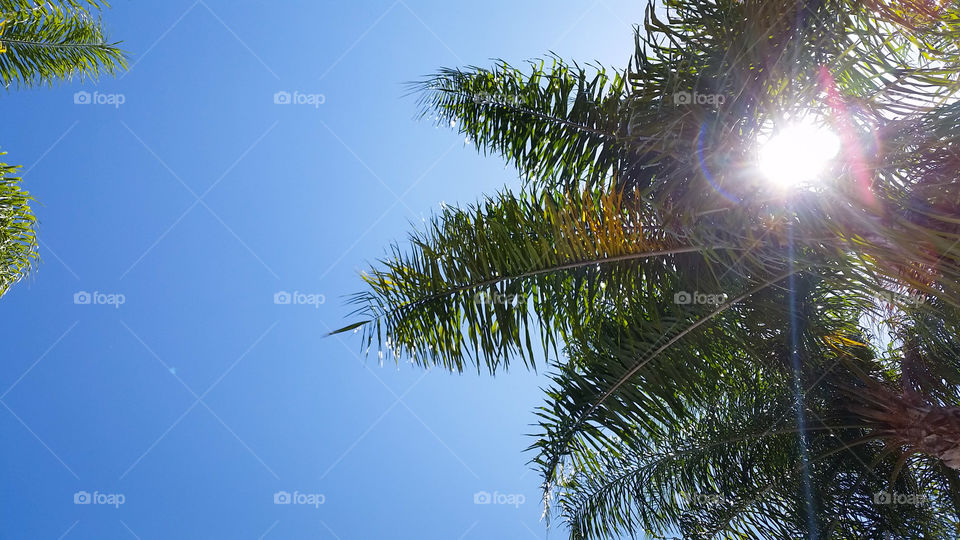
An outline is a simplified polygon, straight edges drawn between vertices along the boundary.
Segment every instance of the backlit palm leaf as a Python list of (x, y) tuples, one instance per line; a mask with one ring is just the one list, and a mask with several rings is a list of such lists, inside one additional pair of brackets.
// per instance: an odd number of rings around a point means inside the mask
[(368, 346), (376, 339), (378, 348), (411, 358), (420, 365), (438, 364), (460, 372), (469, 358), (492, 372), (507, 367), (510, 357), (518, 354), (531, 366), (535, 365), (534, 335), (542, 349), (552, 349), (557, 335), (575, 335), (607, 304), (614, 305), (641, 287), (653, 287), (673, 272), (667, 255), (723, 250), (723, 246), (694, 246), (664, 237), (660, 231), (645, 226), (641, 215), (627, 211), (619, 194), (595, 195), (588, 192), (564, 196), (558, 193), (515, 196), (507, 194), (466, 210), (448, 208), (425, 232), (412, 237), (409, 253), (395, 245), (392, 257), (364, 276), (372, 291), (355, 296)]
[[(576, 539), (644, 533), (702, 538), (952, 536), (960, 514), (960, 362), (960, 208), (958, 75), (960, 71), (960, 10), (955, 4), (834, 0), (667, 0), (661, 10), (650, 5), (629, 66), (622, 75), (535, 63), (526, 75), (508, 66), (442, 71), (422, 85), (426, 110), (517, 166), (533, 195), (504, 195), (477, 208), (448, 211), (406, 251), (398, 249), (366, 278), (372, 290), (359, 297), (368, 346), (374, 336), (418, 362), (462, 370), (469, 354), (492, 372), (518, 354), (530, 365), (537, 350), (525, 336), (535, 329), (549, 355), (555, 344), (563, 348), (546, 404), (540, 410), (535, 462), (543, 474), (547, 505), (556, 503)], [(836, 130), (843, 147), (815, 190), (784, 193), (756, 168), (758, 146), (779, 126), (805, 117)], [(872, 499), (882, 489), (929, 498), (930, 505), (885, 506)], [(523, 304), (475, 307), (468, 294), (494, 291), (524, 297)], [(683, 495), (693, 492), (722, 494), (722, 504), (694, 508)], [(687, 293), (725, 294), (723, 301), (707, 307), (678, 301)]]

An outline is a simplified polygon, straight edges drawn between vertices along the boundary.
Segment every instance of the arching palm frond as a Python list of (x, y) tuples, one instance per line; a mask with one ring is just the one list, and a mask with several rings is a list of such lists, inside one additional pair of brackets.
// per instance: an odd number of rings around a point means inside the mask
[(599, 67), (584, 68), (568, 65), (554, 56), (550, 63), (543, 61), (530, 62), (526, 74), (502, 61), (492, 68), (443, 69), (433, 76), (413, 85), (413, 90), (420, 93), (424, 116), (433, 115), (442, 123), (451, 123), (481, 150), (500, 154), (517, 167), (522, 177), (536, 184), (569, 189), (573, 186), (607, 184), (623, 168), (627, 138), (625, 107), (629, 93), (623, 73), (611, 73)]
[(0, 297), (4, 294), (12, 285), (27, 275), (37, 257), (36, 219), (28, 204), (32, 198), (20, 187), (20, 178), (14, 177), (18, 167), (0, 163)]
[(42, 9), (61, 9), (79, 11), (101, 10), (105, 8), (109, 7), (109, 3), (102, 0), (0, 0), (0, 10), (4, 13), (11, 13), (15, 11), (44, 10)]
[(368, 347), (376, 337), (378, 347), (409, 358), (421, 365), (437, 364), (461, 372), (469, 358), (492, 373), (507, 366), (511, 356), (519, 355), (532, 367), (538, 350), (530, 333), (540, 336), (540, 345), (550, 352), (558, 335), (574, 338), (605, 305), (619, 305), (624, 298), (644, 288), (651, 292), (674, 271), (668, 255), (722, 251), (725, 247), (686, 244), (664, 237), (661, 231), (646, 226), (641, 215), (628, 211), (620, 194), (598, 195), (589, 192), (565, 195), (560, 193), (516, 196), (506, 194), (465, 210), (449, 208), (425, 232), (411, 237), (409, 253), (394, 245), (392, 257), (364, 276), (372, 291), (353, 297), (364, 320), (338, 331), (362, 327)]
[[(526, 75), (504, 64), (487, 69), (445, 70), (422, 84), (426, 111), (454, 124), (481, 147), (514, 163), (537, 195), (505, 196), (470, 210), (448, 210), (428, 234), (415, 236), (409, 255), (399, 249), (366, 279), (373, 291), (360, 296), (368, 346), (374, 337), (420, 362), (461, 370), (469, 354), (492, 372), (517, 354), (530, 364), (536, 351), (527, 335), (539, 332), (544, 349), (564, 348), (539, 419), (534, 462), (543, 475), (546, 503), (558, 505), (575, 538), (674, 533), (693, 538), (845, 537), (951, 537), (960, 518), (960, 326), (960, 135), (954, 127), (960, 122), (960, 6), (944, 3), (835, 0), (666, 0), (661, 10), (649, 4), (630, 65), (621, 75), (592, 75), (558, 60), (550, 67), (535, 62)], [(803, 119), (829, 126), (838, 134), (842, 148), (815, 187), (785, 192), (757, 170), (758, 147), (781, 126)], [(476, 308), (469, 293), (525, 295), (526, 303)], [(930, 505), (883, 505), (873, 499), (882, 490), (925, 497)], [(715, 305), (688, 305), (684, 294), (725, 294)], [(690, 504), (690, 492), (720, 496), (709, 508)]]
[[(956, 508), (948, 487), (956, 471), (938, 469), (923, 461), (913, 463), (891, 483), (888, 476), (896, 465), (890, 457), (884, 458), (882, 444), (840, 441), (836, 434), (847, 435), (852, 428), (821, 423), (814, 417), (801, 438), (795, 424), (793, 397), (782, 388), (754, 380), (756, 386), (710, 404), (709, 410), (671, 425), (672, 430), (642, 446), (627, 444), (585, 451), (560, 480), (555, 503), (575, 540), (646, 535), (655, 538), (729, 539), (812, 538), (884, 538), (885, 532), (908, 538), (950, 538), (956, 524)], [(900, 501), (920, 501), (924, 504), (882, 504), (887, 493), (896, 493)], [(802, 476), (809, 474), (811, 489), (808, 496)], [(800, 452), (801, 445), (807, 449), (806, 459)]]
[[(658, 334), (651, 321), (631, 320), (632, 333), (608, 327), (599, 333), (607, 340), (591, 342), (571, 355), (576, 358), (595, 350), (617, 357), (566, 364), (548, 394), (549, 404), (540, 409), (541, 427), (536, 462), (544, 474), (549, 502), (555, 501), (575, 538), (601, 538), (644, 531), (659, 534), (681, 530), (685, 538), (856, 537), (882, 538), (885, 532), (914, 537), (942, 537), (956, 525), (960, 509), (955, 503), (956, 472), (946, 467), (957, 448), (949, 441), (954, 398), (934, 402), (900, 398), (895, 391), (903, 361), (891, 365), (875, 355), (857, 319), (869, 300), (854, 301), (857, 292), (837, 295), (829, 276), (799, 278), (798, 290), (805, 291), (793, 311), (801, 333), (796, 349), (800, 364), (800, 389), (792, 379), (790, 326), (785, 320), (791, 312), (784, 297), (789, 291), (766, 289), (734, 312), (676, 342), (676, 348), (632, 374), (619, 366), (645, 358), (633, 350), (639, 328)], [(884, 492), (924, 503), (891, 506), (878, 499)], [(706, 462), (693, 460), (686, 449), (702, 446)], [(609, 389), (625, 379), (622, 389), (608, 398)], [(951, 381), (960, 373), (938, 366)], [(570, 467), (578, 471), (573, 482), (567, 477)], [(618, 369), (629, 376), (609, 376)], [(939, 415), (945, 424), (930, 419)]]
[(38, 86), (74, 76), (96, 78), (102, 74), (115, 74), (127, 65), (123, 52), (107, 38), (102, 23), (91, 14), (90, 9), (98, 9), (101, 3), (72, 1), (35, 4), (8, 0), (0, 4), (0, 16), (3, 20), (0, 30), (0, 45), (4, 50), (0, 55), (0, 78), (6, 86)]
[[(56, 80), (77, 76), (94, 78), (103, 73), (115, 73), (126, 65), (124, 56), (114, 43), (108, 42), (101, 22), (93, 18), (92, 13), (108, 6), (106, 2), (95, 0), (0, 0), (0, 81), (7, 89), (12, 85), (28, 87), (52, 83)], [(0, 258), (0, 297), (14, 283), (27, 275), (37, 257), (36, 221), (29, 207), (30, 196), (18, 186), (20, 179), (11, 176), (17, 168), (0, 163)]]
[[(641, 304), (632, 306), (631, 314), (618, 313), (619, 317), (601, 325), (581, 343), (572, 343), (569, 352), (573, 361), (561, 369), (548, 393), (549, 404), (538, 413), (543, 431), (534, 447), (541, 452), (535, 460), (547, 482), (545, 489), (549, 490), (562, 460), (590, 448), (613, 446), (627, 434), (639, 430), (653, 433), (668, 428), (694, 404), (728, 391), (724, 386), (723, 378), (737, 371), (744, 356), (729, 344), (740, 338), (741, 351), (747, 351), (750, 335), (731, 336), (729, 323), (724, 323), (739, 303), (786, 279), (788, 275), (781, 275), (733, 294), (728, 299), (709, 306), (689, 306), (653, 296)], [(756, 364), (746, 363), (752, 371)]]

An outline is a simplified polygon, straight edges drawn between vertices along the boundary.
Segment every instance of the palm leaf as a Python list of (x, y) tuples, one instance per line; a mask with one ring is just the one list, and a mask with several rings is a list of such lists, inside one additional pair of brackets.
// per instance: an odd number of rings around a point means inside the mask
[(723, 246), (698, 246), (676, 242), (645, 226), (641, 215), (627, 210), (618, 194), (597, 195), (589, 193), (565, 195), (556, 193), (518, 197), (509, 194), (465, 210), (449, 209), (426, 232), (412, 237), (410, 251), (406, 254), (396, 245), (392, 257), (364, 276), (372, 291), (356, 295), (368, 347), (376, 337), (378, 347), (388, 346), (396, 355), (407, 355), (420, 365), (438, 364), (460, 372), (469, 357), (492, 372), (507, 367), (511, 355), (519, 355), (532, 367), (539, 349), (532, 344), (531, 329), (539, 334), (542, 349), (552, 350), (557, 335), (577, 335), (605, 303), (615, 305), (641, 286), (649, 287), (673, 272), (669, 255), (723, 250)]
[(583, 183), (588, 186), (609, 183), (628, 158), (625, 151), (627, 138), (625, 108), (628, 92), (623, 74), (609, 73), (599, 66), (588, 70), (553, 57), (549, 63), (542, 61), (530, 62), (527, 74), (501, 61), (492, 68), (443, 69), (435, 75), (413, 85), (413, 91), (419, 93), (424, 116), (433, 115), (439, 122), (452, 124), (481, 150), (500, 154), (515, 165), (523, 177), (538, 184), (570, 189)]
[(12, 176), (17, 171), (18, 167), (0, 163), (0, 297), (15, 283), (27, 275), (37, 257), (36, 219), (28, 204), (32, 198), (20, 186), (20, 178)]
[(97, 9), (100, 3), (82, 2), (64, 2), (34, 6), (27, 9), (24, 1), (9, 1), (0, 6), (0, 15), (4, 16), (0, 44), (5, 50), (0, 56), (0, 78), (8, 88), (12, 84), (29, 87), (46, 84), (74, 76), (96, 78), (102, 74), (114, 74), (127, 65), (123, 53), (115, 44), (108, 41), (102, 24), (87, 11), (85, 4)]

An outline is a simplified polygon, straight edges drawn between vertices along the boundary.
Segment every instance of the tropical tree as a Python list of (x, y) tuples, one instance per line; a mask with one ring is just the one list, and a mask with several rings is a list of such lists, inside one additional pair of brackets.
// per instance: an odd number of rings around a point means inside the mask
[(0, 162), (0, 297), (6, 292), (10, 286), (28, 273), (31, 261), (35, 258), (37, 250), (35, 227), (36, 219), (29, 206), (30, 196), (19, 186), (20, 178), (14, 177), (17, 168)]
[[(34, 87), (77, 76), (95, 78), (105, 73), (113, 75), (126, 65), (123, 53), (116, 44), (108, 41), (102, 24), (95, 16), (107, 3), (94, 0), (0, 0), (0, 80), (8, 90), (12, 85), (19, 87)], [(0, 164), (0, 279), (0, 297), (14, 283), (26, 276), (37, 258), (36, 221), (29, 205), (31, 198), (19, 183), (21, 179), (12, 177), (17, 167)]]
[[(560, 513), (574, 538), (681, 535), (692, 538), (812, 538), (957, 537), (960, 520), (960, 220), (960, 104), (955, 99), (960, 73), (960, 8), (945, 3), (832, 0), (670, 0), (648, 8), (628, 67), (619, 71), (550, 59), (530, 63), (525, 71), (507, 65), (443, 70), (417, 85), (425, 113), (454, 124), (484, 152), (497, 153), (516, 166), (525, 183), (521, 193), (501, 193), (466, 208), (448, 208), (363, 276), (370, 289), (354, 297), (360, 320), (341, 330), (362, 329), (365, 344), (421, 364), (498, 373), (519, 358), (529, 368), (550, 364), (552, 383), (538, 415), (541, 430), (531, 448), (543, 477), (546, 515)], [(832, 139), (840, 150), (836, 158), (824, 151)]]
[(29, 87), (78, 76), (95, 78), (104, 73), (113, 75), (126, 66), (123, 53), (115, 43), (109, 42), (100, 19), (95, 17), (106, 3), (96, 0), (0, 0), (0, 50), (0, 78), (8, 89), (11, 84)]

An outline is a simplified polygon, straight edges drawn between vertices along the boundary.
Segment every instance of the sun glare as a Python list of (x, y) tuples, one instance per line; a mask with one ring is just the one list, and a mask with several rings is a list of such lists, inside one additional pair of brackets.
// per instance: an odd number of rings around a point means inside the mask
[(798, 123), (788, 125), (773, 133), (770, 139), (762, 144), (759, 153), (759, 169), (767, 179), (781, 188), (787, 188), (817, 182), (820, 174), (840, 150), (840, 138), (827, 128), (817, 126), (810, 123)]

